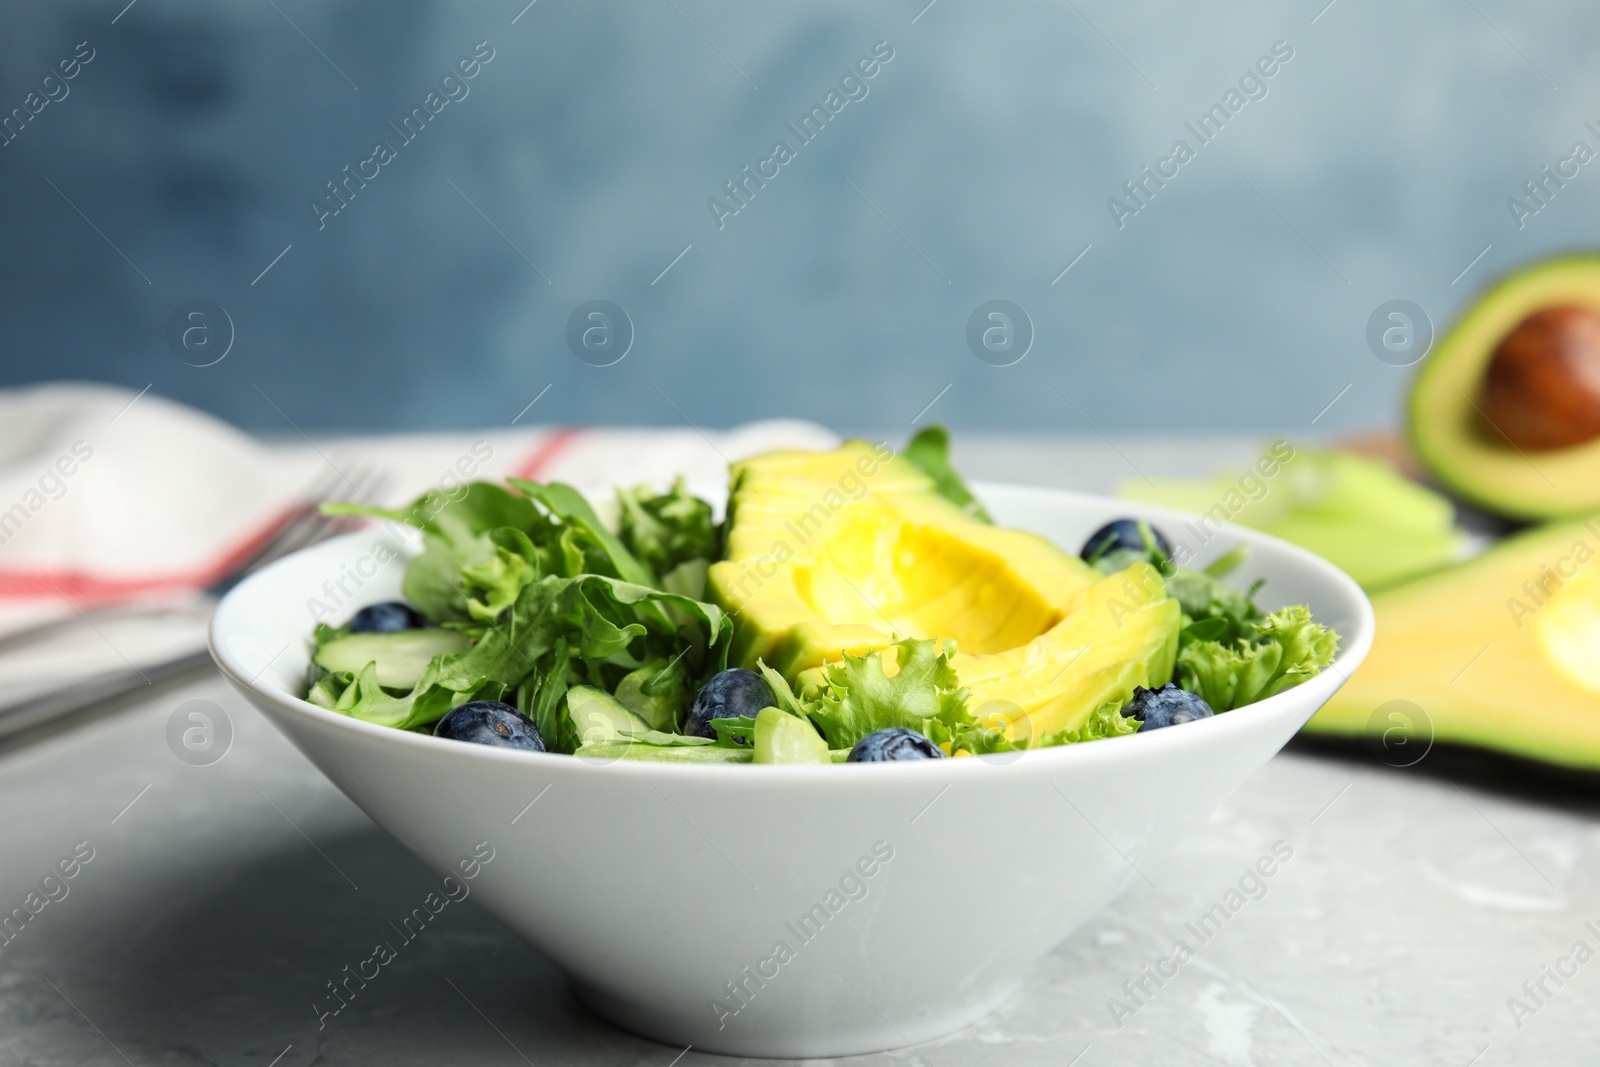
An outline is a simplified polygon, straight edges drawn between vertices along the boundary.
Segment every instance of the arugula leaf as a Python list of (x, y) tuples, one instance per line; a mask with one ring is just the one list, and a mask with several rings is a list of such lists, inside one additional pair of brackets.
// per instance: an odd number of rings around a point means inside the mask
[[(948, 663), (956, 648), (953, 641), (907, 639), (893, 643), (888, 648), (858, 656), (846, 654), (841, 662), (827, 665), (823, 670), (823, 683), (815, 701), (804, 708), (832, 749), (849, 749), (865, 735), (890, 727), (904, 727), (918, 731), (936, 743), (951, 740), (953, 728), (969, 725), (972, 721), (967, 709), (968, 690), (960, 687), (956, 672)], [(884, 670), (883, 655), (894, 649), (899, 670), (891, 678)]]
[(608, 575), (638, 585), (655, 585), (656, 576), (629, 551), (619, 539), (606, 528), (582, 494), (570, 486), (557, 482), (542, 484), (518, 478), (509, 478), (508, 483), (542, 506), (563, 525), (562, 547), (569, 552), (567, 575), (588, 574)]
[(312, 682), (306, 698), (309, 703), (327, 710), (335, 710), (340, 698), (353, 682), (355, 677), (351, 672), (323, 672)]
[(664, 590), (697, 599), (705, 599), (707, 581), (711, 560), (703, 559), (693, 559), (685, 561), (662, 575), (658, 585)]
[(992, 523), (992, 519), (951, 466), (948, 459), (949, 437), (947, 430), (942, 425), (932, 425), (917, 433), (900, 453), (903, 458), (925, 473), (933, 480), (936, 493), (955, 504), (969, 517), (985, 523)]
[(492, 622), (515, 601), (522, 588), (548, 568), (548, 553), (537, 548), (525, 532), (511, 527), (502, 527), (488, 534), (492, 550), (491, 557), (479, 563), (459, 567), (461, 588), (477, 595), (468, 597), (466, 604), (468, 613), (475, 621)]
[(375, 665), (370, 664), (353, 679), (333, 703), (331, 710), (370, 722), (402, 729), (410, 729), (432, 723), (443, 717), (451, 708), (471, 698), (472, 694), (453, 691), (438, 683), (439, 663), (449, 656), (440, 656), (434, 661), (411, 692), (396, 697), (378, 683)]
[(518, 708), (530, 716), (553, 751), (569, 751), (576, 742), (564, 701), (568, 687), (581, 681), (596, 682), (609, 693), (625, 677), (652, 662), (661, 664), (649, 681), (640, 679), (640, 693), (663, 673), (662, 688), (685, 687), (680, 673), (691, 660), (697, 670), (710, 674), (724, 667), (733, 624), (716, 606), (600, 575), (589, 574), (568, 578), (550, 575), (523, 586), (515, 603), (485, 629), (473, 647), (437, 657), (412, 692), (398, 697), (378, 687), (375, 674), (363, 673), (337, 692), (330, 681), (313, 690), (325, 707), (369, 721), (406, 728), (435, 721), (456, 705), (488, 691), (497, 699), (516, 688)]
[(1214, 578), (1222, 578), (1242, 564), (1249, 554), (1249, 545), (1242, 542), (1237, 545), (1205, 567), (1203, 573)]
[(575, 729), (571, 721), (567, 699), (568, 690), (581, 681), (574, 677), (572, 668), (574, 656), (566, 637), (557, 637), (553, 650), (540, 661), (540, 668), (531, 673), (518, 688), (516, 707), (534, 722), (549, 750), (563, 751), (562, 738), (575, 736)]
[(532, 669), (533, 663), (554, 650), (558, 638), (566, 638), (575, 657), (621, 668), (612, 684), (601, 687), (610, 692), (621, 676), (654, 658), (627, 655), (636, 638), (656, 637), (675, 654), (686, 646), (696, 668), (724, 663), (732, 621), (716, 606), (594, 573), (568, 578), (550, 576), (525, 586), (507, 617), (488, 628), (476, 646), (446, 659), (446, 680), (473, 678), (500, 680), (515, 686)]
[(487, 563), (496, 556), (496, 544), (490, 533), (505, 527), (521, 531), (536, 541), (546, 542), (551, 524), (528, 498), (489, 482), (474, 482), (448, 495), (434, 488), (403, 509), (387, 509), (352, 503), (326, 503), (320, 509), (324, 514), (383, 518), (411, 525), (425, 533), (424, 550), (408, 564), (401, 591), (409, 603), (434, 623), (472, 620), (460, 572), (463, 567)]
[(673, 731), (688, 711), (691, 697), (684, 660), (689, 646), (685, 645), (684, 651), (669, 661), (663, 658), (655, 659), (624, 676), (617, 686), (614, 694), (617, 700), (657, 730)]
[[(384, 690), (371, 676), (311, 676), (308, 698), (329, 709), (401, 728), (420, 728), (473, 696), (510, 700), (537, 725), (551, 751), (570, 751), (580, 743), (564, 699), (570, 686), (585, 683), (615, 694), (654, 727), (674, 729), (688, 702), (693, 680), (725, 668), (733, 626), (719, 608), (701, 601), (707, 559), (684, 559), (669, 572), (674, 591), (658, 587), (655, 570), (605, 527), (587, 501), (571, 486), (512, 480), (513, 489), (477, 482), (448, 495), (434, 490), (402, 510), (328, 504), (327, 513), (373, 516), (408, 523), (424, 532), (424, 549), (408, 566), (401, 591), (431, 621), (466, 632), (474, 641), (468, 649), (436, 658), (411, 693)], [(680, 481), (668, 495), (635, 498), (636, 510), (656, 525), (638, 543), (665, 548), (658, 560), (671, 563), (672, 552), (716, 551), (709, 506), (687, 494)], [(315, 637), (320, 644), (340, 632), (322, 626)]]
[(734, 747), (753, 747), (756, 720), (752, 717), (744, 716), (711, 719), (710, 724), (717, 735), (715, 744)]
[(711, 505), (689, 493), (681, 475), (666, 494), (654, 494), (648, 486), (640, 485), (631, 490), (616, 489), (620, 511), (618, 538), (632, 554), (656, 573), (664, 576), (685, 563), (700, 560), (711, 561), (719, 557), (718, 536)]
[(697, 736), (665, 732), (656, 730), (630, 731), (621, 731), (624, 738), (638, 744), (674, 747), (691, 747), (715, 745), (717, 741)]
[(1248, 634), (1227, 644), (1214, 640), (1193, 640), (1179, 648), (1175, 677), (1181, 687), (1200, 696), (1218, 713), (1259, 701), (1298, 684), (1320, 672), (1334, 660), (1339, 636), (1328, 628), (1313, 622), (1306, 606), (1290, 606), (1249, 625)]

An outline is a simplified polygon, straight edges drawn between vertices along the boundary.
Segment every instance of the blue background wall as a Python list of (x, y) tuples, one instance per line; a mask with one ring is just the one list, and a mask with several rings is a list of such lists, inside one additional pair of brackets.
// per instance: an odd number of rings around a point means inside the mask
[[(1369, 315), (1390, 298), (1415, 300), (1441, 325), (1489, 277), (1546, 249), (1592, 243), (1600, 230), (1600, 165), (1586, 166), (1519, 230), (1506, 200), (1568, 152), (1600, 115), (1599, 14), (1579, 0), (1438, 2), (1006, 2), (959, 0), (736, 5), (701, 0), (426, 2), (422, 0), (140, 0), (7, 6), (0, 35), (0, 112), (9, 112), (85, 39), (96, 56), (0, 153), (0, 382), (89, 377), (156, 389), (258, 430), (440, 427), (509, 422), (548, 383), (552, 388), (524, 420), (724, 425), (760, 416), (800, 415), (848, 430), (908, 425), (921, 410), (963, 429), (1103, 430), (1306, 429), (1334, 430), (1391, 421), (1410, 371), (1378, 361), (1364, 339)], [(706, 203), (777, 140), (880, 40), (895, 58), (721, 230)], [(322, 230), (310, 203), (353, 166), (481, 40), (495, 59)], [(237, 327), (234, 348), (214, 367), (186, 366), (163, 338), (172, 310), (200, 297), (224, 306)], [(564, 341), (572, 309), (597, 297), (625, 307), (637, 334), (627, 358), (608, 368), (581, 363)], [(1026, 359), (1004, 368), (975, 359), (964, 336), (972, 309), (994, 297), (1021, 305), (1037, 333)], [(1294, 54), (1209, 145), (1184, 130), (1281, 40)], [(1183, 137), (1196, 156), (1119, 230), (1106, 201)]]

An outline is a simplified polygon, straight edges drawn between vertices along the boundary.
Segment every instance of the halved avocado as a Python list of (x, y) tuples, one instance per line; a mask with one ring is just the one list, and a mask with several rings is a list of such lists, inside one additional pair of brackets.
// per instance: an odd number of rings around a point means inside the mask
[[(1415, 740), (1457, 743), (1574, 768), (1600, 771), (1600, 515), (1586, 520), (1547, 525), (1506, 540), (1470, 562), (1374, 595), (1378, 638), (1364, 664), (1305, 727), (1310, 734), (1382, 738), (1401, 724), (1421, 731)], [(1386, 713), (1396, 700), (1409, 702), (1421, 710), (1421, 724), (1403, 724), (1418, 713), (1402, 710), (1398, 720)]]
[[(1586, 514), (1600, 508), (1600, 436), (1553, 448), (1538, 440), (1537, 428), (1551, 426), (1567, 415), (1600, 427), (1600, 393), (1582, 387), (1584, 376), (1576, 365), (1565, 366), (1551, 330), (1539, 331), (1540, 315), (1560, 315), (1600, 332), (1600, 255), (1576, 255), (1553, 259), (1512, 274), (1486, 291), (1439, 343), (1423, 365), (1414, 384), (1409, 405), (1410, 432), (1416, 452), (1437, 479), (1460, 497), (1507, 516), (1532, 519)], [(1566, 411), (1516, 410), (1518, 404), (1537, 404), (1540, 387), (1545, 398)], [(1580, 425), (1576, 434), (1556, 434), (1551, 440), (1582, 438), (1587, 431)], [(1492, 376), (1503, 395), (1485, 395)], [(1529, 344), (1506, 344), (1518, 332)], [(1595, 372), (1600, 375), (1600, 346), (1595, 346)]]
[(713, 599), (736, 619), (732, 662), (752, 668), (758, 657), (793, 681), (804, 670), (885, 647), (899, 637), (955, 639), (960, 652), (951, 663), (972, 694), (971, 707), (1024, 742), (1079, 725), (1103, 702), (1129, 699), (1134, 685), (1160, 684), (1170, 677), (1180, 614), (1154, 570), (1142, 564), (1108, 578), (1040, 536), (990, 525), (943, 496), (932, 477), (886, 448), (855, 441), (831, 452), (772, 452), (734, 465), (726, 559), (711, 566), (708, 585)]

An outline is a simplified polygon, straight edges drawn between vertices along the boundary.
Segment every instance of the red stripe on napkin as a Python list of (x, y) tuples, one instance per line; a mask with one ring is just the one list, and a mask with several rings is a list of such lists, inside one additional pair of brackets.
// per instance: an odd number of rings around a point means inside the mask
[(568, 450), (575, 439), (583, 432), (581, 428), (569, 427), (558, 429), (542, 440), (523, 462), (511, 471), (509, 476), (533, 480), (550, 465), (559, 455)]
[(140, 578), (105, 578), (74, 569), (56, 571), (0, 569), (0, 598), (60, 597), (76, 604), (115, 602), (143, 594), (203, 587), (218, 579), (240, 562), (260, 549), (303, 505), (296, 505), (284, 509), (232, 547), (219, 559), (201, 568)]

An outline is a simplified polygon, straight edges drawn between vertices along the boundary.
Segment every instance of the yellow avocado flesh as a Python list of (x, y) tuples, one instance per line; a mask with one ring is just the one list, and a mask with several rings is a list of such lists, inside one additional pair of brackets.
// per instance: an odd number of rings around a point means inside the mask
[(969, 707), (982, 724), (1005, 727), (1012, 742), (1035, 742), (1059, 731), (1079, 727), (1100, 704), (1130, 700), (1134, 686), (1157, 687), (1171, 678), (1181, 620), (1180, 604), (1166, 595), (1158, 572), (1141, 562), (1092, 584), (1076, 596), (1061, 621), (1023, 646), (992, 654), (958, 654), (952, 661), (962, 685), (970, 690)]
[(884, 647), (904, 637), (954, 639), (960, 652), (953, 661), (962, 684), (972, 689), (971, 708), (999, 700), (1017, 738), (1038, 737), (1080, 724), (1099, 704), (1131, 695), (1131, 686), (1169, 677), (1180, 612), (1150, 568), (1107, 578), (1039, 536), (978, 522), (936, 493), (931, 478), (887, 449), (854, 442), (832, 452), (774, 452), (734, 465), (727, 559), (710, 567), (710, 595), (736, 619), (732, 663), (753, 668), (758, 657), (793, 681), (801, 671)]
[(1490, 362), (1500, 342), (1532, 312), (1556, 305), (1579, 305), (1600, 310), (1600, 257), (1577, 256), (1552, 260), (1513, 275), (1487, 291), (1440, 342), (1422, 366), (1412, 390), (1409, 408), (1410, 433), (1416, 452), (1440, 482), (1459, 495), (1492, 510), (1519, 517), (1540, 518), (1586, 514), (1600, 507), (1600, 440), (1564, 449), (1520, 451), (1488, 425), (1481, 412), (1480, 392)]
[(1353, 736), (1381, 733), (1393, 724), (1376, 710), (1391, 701), (1407, 700), (1421, 709), (1435, 741), (1470, 745), (1573, 768), (1600, 769), (1600, 519), (1595, 518), (1545, 526), (1503, 542), (1471, 562), (1373, 596), (1377, 638), (1365, 663), (1305, 727), (1309, 733)]

